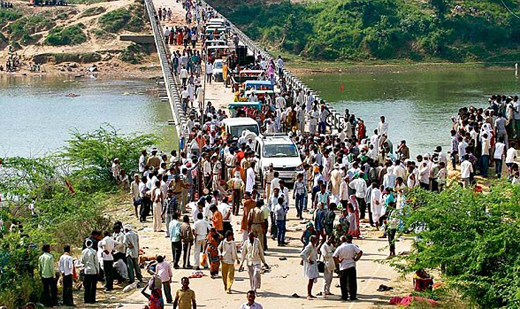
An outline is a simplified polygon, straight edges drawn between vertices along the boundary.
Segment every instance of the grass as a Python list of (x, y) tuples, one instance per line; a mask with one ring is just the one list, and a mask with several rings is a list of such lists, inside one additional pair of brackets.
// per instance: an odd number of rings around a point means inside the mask
[(59, 46), (66, 45), (77, 45), (83, 43), (87, 41), (87, 37), (82, 29), (86, 26), (81, 23), (75, 25), (64, 28), (53, 28), (49, 33), (44, 42), (49, 45)]
[(106, 12), (106, 8), (98, 6), (94, 7), (92, 7), (88, 8), (84, 11), (81, 13), (80, 17), (87, 17), (92, 16), (99, 15), (105, 12)]
[(98, 21), (101, 29), (111, 33), (117, 33), (123, 30), (134, 32), (142, 32), (146, 27), (145, 15), (144, 10), (142, 4), (132, 5), (130, 8), (121, 8), (107, 13), (100, 17)]

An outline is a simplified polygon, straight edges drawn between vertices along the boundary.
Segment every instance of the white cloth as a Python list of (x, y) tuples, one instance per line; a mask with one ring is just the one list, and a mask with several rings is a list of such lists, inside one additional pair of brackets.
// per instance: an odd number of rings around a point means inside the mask
[(340, 265), (340, 270), (343, 270), (348, 269), (352, 267), (355, 267), (356, 263), (353, 258), (361, 251), (357, 245), (351, 243), (347, 243), (345, 242), (337, 248), (333, 255), (333, 257), (339, 258), (341, 262)]
[(60, 258), (58, 267), (60, 272), (61, 273), (65, 276), (74, 274), (73, 273), (73, 258), (68, 254), (63, 254)]
[(319, 274), (317, 263), (317, 251), (315, 246), (310, 242), (309, 243), (305, 248), (304, 248), (300, 254), (300, 258), (301, 257), (303, 261), (303, 265), (304, 277), (308, 278), (309, 279), (314, 279), (318, 278)]
[(193, 226), (193, 231), (196, 236), (195, 240), (197, 241), (206, 239), (206, 237), (208, 233), (209, 227), (210, 229), (209, 223), (204, 220), (199, 220), (195, 222)]
[(100, 269), (100, 266), (96, 251), (91, 248), (87, 248), (82, 251), (82, 256), (81, 261), (84, 267), (84, 273), (87, 275), (91, 275), (98, 274)]
[(468, 160), (466, 160), (461, 163), (461, 179), (470, 178), (470, 174), (473, 173), (473, 167), (470, 161)]
[(251, 167), (247, 169), (246, 190), (245, 188), (246, 193), (247, 192), (252, 192), (254, 184), (255, 184), (255, 173), (253, 168)]
[(226, 239), (220, 243), (218, 247), (219, 255), (222, 256), (222, 262), (233, 265), (237, 260), (238, 262), (238, 255), (235, 241), (233, 240), (229, 241)]

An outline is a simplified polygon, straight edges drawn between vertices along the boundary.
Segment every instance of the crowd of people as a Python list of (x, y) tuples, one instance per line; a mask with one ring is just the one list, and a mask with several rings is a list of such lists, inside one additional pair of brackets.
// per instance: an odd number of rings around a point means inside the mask
[(0, 3), (0, 8), (13, 8), (13, 4), (12, 2), (2, 1)]
[[(395, 238), (401, 224), (399, 217), (404, 208), (408, 191), (416, 187), (438, 192), (445, 189), (447, 180), (448, 154), (439, 146), (429, 153), (413, 158), (404, 139), (395, 147), (388, 137), (390, 125), (382, 115), (377, 126), (371, 133), (361, 119), (345, 109), (342, 128), (330, 126), (330, 112), (323, 101), (318, 101), (312, 93), (288, 86), (284, 76), (282, 59), (268, 60), (259, 56), (249, 65), (240, 67), (235, 53), (231, 53), (228, 64), (231, 71), (245, 69), (264, 70), (259, 79), (269, 81), (281, 91), (276, 94), (259, 98), (253, 91), (247, 100), (263, 102), (261, 112), (239, 111), (237, 116), (249, 116), (256, 120), (263, 133), (287, 133), (298, 149), (302, 162), (290, 186), (271, 165), (265, 170), (258, 169), (252, 140), (245, 135), (234, 136), (224, 129), (222, 122), (227, 116), (225, 111), (202, 99), (201, 80), (209, 71), (207, 54), (197, 49), (197, 42), (204, 41), (204, 23), (216, 13), (188, 0), (183, 2), (188, 26), (194, 22), (196, 26), (165, 28), (164, 39), (168, 45), (177, 45), (185, 50), (172, 53), (171, 57), (174, 74), (178, 74), (184, 86), (182, 97), (185, 111), (190, 117), (183, 130), (179, 151), (162, 152), (155, 148), (142, 151), (131, 181), (126, 173), (121, 169), (117, 158), (113, 159), (112, 174), (116, 182), (129, 190), (135, 217), (144, 224), (151, 215), (154, 233), (163, 233), (170, 243), (171, 255), (161, 253), (147, 263), (139, 260), (141, 254), (139, 237), (131, 225), (116, 222), (110, 232), (94, 231), (85, 241), (80, 260), (74, 263), (67, 245), (56, 265), (49, 245), (44, 245), (38, 264), (44, 288), (42, 301), (49, 306), (57, 305), (56, 266), (63, 277), (63, 304), (73, 306), (72, 285), (75, 280), (83, 281), (85, 303), (95, 303), (98, 281), (103, 281), (105, 290), (112, 291), (114, 281), (136, 285), (143, 280), (142, 265), (152, 277), (142, 290), (150, 309), (164, 308), (165, 303), (173, 303), (174, 308), (196, 308), (197, 302), (188, 277), (180, 279), (181, 287), (173, 294), (171, 290), (173, 274), (178, 269), (193, 269), (193, 276), (200, 276), (202, 269), (208, 269), (212, 279), (221, 278), (226, 293), (232, 293), (237, 262), (239, 271), (247, 270), (249, 285), (246, 302), (240, 308), (263, 308), (254, 300), (262, 286), (262, 274), (271, 269), (266, 260), (271, 245), (301, 247), (300, 258), (303, 275), (307, 281), (307, 299), (314, 299), (313, 287), (321, 276), (324, 283), (317, 296), (329, 297), (334, 276), (338, 276), (342, 301), (357, 300), (357, 280), (356, 263), (364, 253), (352, 240), (367, 237), (369, 230), (379, 231), (380, 237), (388, 239), (389, 259), (396, 255)], [(495, 164), (497, 177), (501, 177), (502, 161), (505, 157), (509, 177), (514, 184), (519, 181), (514, 140), (520, 136), (520, 105), (518, 97), (491, 96), (489, 109), (463, 108), (454, 119), (452, 134), (451, 163), (454, 169), (460, 162), (463, 187), (471, 186), (477, 169), (484, 178), (489, 176), (489, 165)], [(305, 227), (297, 244), (287, 241), (287, 223), (291, 217)], [(171, 9), (160, 8), (157, 12), (159, 21), (171, 20)], [(75, 269), (76, 265), (83, 265), (79, 276)]]
[(22, 62), (20, 58), (17, 53), (10, 53), (6, 61), (5, 68), (0, 65), (0, 71), (2, 71), (5, 69), (6, 72), (15, 72), (19, 70), (20, 70)]
[[(453, 119), (453, 124), (451, 132), (451, 159), (453, 169), (459, 164), (464, 187), (468, 187), (476, 183), (474, 175), (479, 175), (485, 178), (495, 175), (498, 179), (502, 177), (504, 167), (503, 163), (505, 159), (508, 180), (513, 183), (519, 183), (519, 174), (515, 147), (520, 137), (520, 103), (517, 96), (493, 95), (488, 100), (489, 104), (488, 108), (476, 108), (472, 106), (468, 108), (461, 108), (458, 113)], [(490, 167), (494, 167), (494, 173), (489, 171)]]

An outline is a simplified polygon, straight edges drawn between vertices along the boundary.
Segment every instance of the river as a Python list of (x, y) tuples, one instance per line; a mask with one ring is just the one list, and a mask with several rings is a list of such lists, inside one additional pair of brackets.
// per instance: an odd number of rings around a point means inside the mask
[[(152, 94), (157, 92), (150, 90), (156, 85), (152, 80), (134, 80), (80, 79), (69, 76), (20, 76), (0, 75), (0, 157), (13, 156), (37, 157), (62, 148), (70, 136), (71, 129), (85, 132), (94, 130), (105, 124), (110, 124), (122, 133), (157, 133), (163, 142), (159, 146), (168, 151), (173, 145), (174, 128), (167, 125), (167, 121), (172, 118), (168, 102), (162, 102)], [(69, 98), (69, 94), (79, 95)]]
[(487, 106), (487, 98), (492, 94), (518, 94), (519, 81), (512, 70), (475, 69), (449, 70), (439, 70), (373, 73), (325, 74), (317, 74), (301, 76), (301, 80), (314, 90), (318, 91), (325, 100), (331, 103), (341, 113), (347, 108), (358, 117), (362, 118), (367, 126), (367, 132), (371, 135), (377, 124), (381, 115), (386, 116), (389, 127), (389, 138), (396, 145), (403, 139), (407, 141), (413, 156), (428, 152), (432, 153), (436, 146), (440, 145), (447, 149), (450, 143), (451, 116), (456, 115), (459, 108), (471, 105), (482, 107)]

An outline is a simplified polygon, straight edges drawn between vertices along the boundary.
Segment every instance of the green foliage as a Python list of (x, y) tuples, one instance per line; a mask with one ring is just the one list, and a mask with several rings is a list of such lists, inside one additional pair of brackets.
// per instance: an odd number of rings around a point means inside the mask
[(145, 55), (150, 54), (151, 51), (147, 46), (134, 43), (130, 45), (121, 53), (120, 58), (123, 61), (133, 64), (137, 64), (142, 63), (143, 60)]
[(113, 33), (117, 33), (123, 30), (134, 32), (142, 32), (145, 28), (146, 22), (145, 18), (144, 8), (142, 4), (132, 5), (130, 8), (123, 8), (117, 9), (107, 13), (100, 17), (98, 21), (102, 30)]
[(62, 45), (75, 45), (83, 43), (87, 41), (87, 37), (82, 29), (86, 26), (81, 23), (74, 25), (64, 28), (57, 27), (52, 29), (47, 36), (45, 40), (46, 44), (59, 46)]
[(518, 308), (518, 300), (520, 296), (520, 257), (518, 253), (520, 249), (520, 186), (501, 183), (491, 187), (491, 192), (484, 194), (458, 188), (451, 188), (439, 194), (418, 189), (411, 192), (407, 197), (411, 205), (403, 219), (405, 227), (416, 231), (414, 247), (409, 256), (401, 256), (392, 262), (393, 266), (404, 272), (411, 272), (420, 268), (429, 269), (440, 269), (446, 280), (461, 291), (470, 299), (475, 301), (483, 308)]
[(138, 160), (142, 150), (148, 148), (156, 143), (156, 138), (153, 134), (139, 135), (122, 135), (117, 130), (110, 126), (106, 125), (92, 132), (82, 133), (75, 131), (71, 133), (72, 137), (65, 148), (62, 156), (70, 165), (74, 176), (86, 180), (82, 185), (88, 187), (95, 188), (96, 190), (113, 188), (113, 182), (111, 174), (111, 166), (114, 159), (119, 157), (121, 168), (129, 174), (136, 171)]
[[(520, 41), (520, 24), (515, 16), (504, 7), (500, 1), (493, 0), (479, 1), (468, 0), (455, 2), (450, 0), (409, 1), (405, 0), (327, 0), (312, 2), (295, 3), (285, 0), (278, 3), (264, 4), (258, 2), (225, 4), (216, 8), (226, 13), (230, 19), (254, 39), (277, 46), (283, 50), (313, 59), (336, 60), (390, 59), (403, 58), (417, 59), (432, 58), (454, 61), (477, 60), (485, 61), (506, 51), (515, 51)], [(455, 4), (461, 4), (465, 9), (474, 8), (478, 10), (477, 14), (463, 13), (454, 13)], [(504, 2), (519, 15), (518, 3), (508, 0)], [(482, 46), (482, 49), (473, 49), (475, 45)]]
[(0, 28), (2, 28), (9, 22), (15, 21), (21, 17), (22, 17), (22, 14), (17, 11), (13, 10), (6, 10), (2, 9), (4, 10), (0, 10)]
[(42, 14), (38, 14), (36, 15), (23, 17), (9, 24), (6, 28), (10, 36), (10, 40), (15, 41), (19, 40), (25, 37), (25, 40), (27, 40), (27, 36), (41, 31), (46, 31), (50, 29), (55, 26), (55, 22), (53, 20)]
[[(109, 177), (109, 162), (116, 156), (121, 158), (122, 167), (130, 171), (136, 164), (141, 148), (150, 146), (154, 139), (151, 135), (131, 136), (120, 135), (113, 128), (106, 126), (91, 133), (81, 134), (75, 131), (64, 153), (44, 158), (30, 158), (10, 157), (3, 159), (3, 167), (0, 171), (0, 190), (2, 197), (0, 212), (0, 254), (0, 304), (13, 308), (20, 308), (28, 301), (37, 301), (41, 292), (41, 279), (35, 274), (37, 269), (37, 258), (41, 253), (40, 249), (43, 244), (51, 244), (53, 251), (58, 250), (67, 244), (74, 248), (81, 248), (85, 237), (93, 230), (107, 230), (112, 222), (103, 212), (108, 206), (106, 191), (115, 191), (117, 187)], [(21, 223), (13, 232), (9, 232), (8, 228), (14, 219)], [(34, 214), (29, 206), (34, 206)]]
[(86, 17), (98, 15), (104, 13), (106, 10), (106, 8), (99, 6), (95, 6), (97, 7), (91, 7), (82, 12), (81, 17)]

